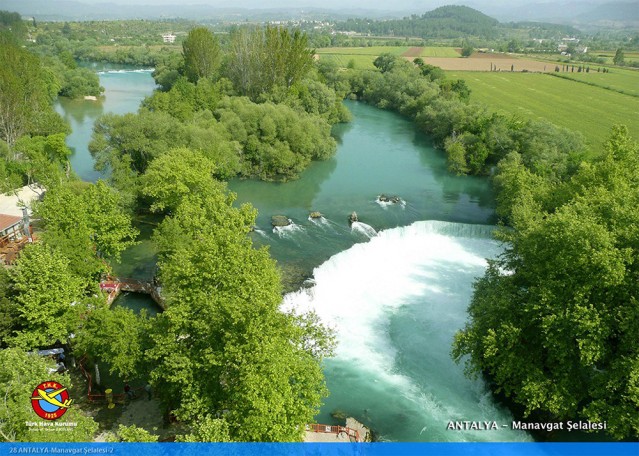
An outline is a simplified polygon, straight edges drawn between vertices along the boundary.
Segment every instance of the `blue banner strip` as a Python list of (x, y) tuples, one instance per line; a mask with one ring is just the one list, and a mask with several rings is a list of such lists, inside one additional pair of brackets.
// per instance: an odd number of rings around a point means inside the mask
[(271, 456), (387, 456), (416, 455), (459, 456), (626, 456), (639, 456), (639, 443), (363, 443), (359, 444), (337, 443), (283, 443), (277, 444), (259, 443), (69, 443), (0, 443), (0, 455), (82, 455), (103, 456), (108, 455), (121, 456), (189, 456), (193, 455), (238, 456), (248, 455)]

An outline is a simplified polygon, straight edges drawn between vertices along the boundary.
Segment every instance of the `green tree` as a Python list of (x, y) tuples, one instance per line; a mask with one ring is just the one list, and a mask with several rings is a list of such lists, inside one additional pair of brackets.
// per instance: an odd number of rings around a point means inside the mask
[(450, 138), (446, 140), (445, 148), (448, 160), (448, 171), (455, 174), (460, 175), (468, 173), (469, 169), (467, 164), (465, 147), (462, 142)]
[(190, 194), (200, 194), (211, 191), (222, 191), (223, 185), (213, 179), (215, 167), (214, 163), (199, 153), (184, 148), (172, 150), (152, 162), (147, 171), (141, 178), (142, 192), (146, 196), (151, 197), (153, 201), (150, 207), (151, 211), (164, 211), (173, 212), (181, 202), (184, 197)]
[(250, 28), (242, 27), (234, 31), (231, 37), (231, 51), (226, 69), (226, 74), (240, 94), (248, 96), (253, 100), (257, 100), (261, 95), (268, 93), (278, 86), (289, 88), (303, 79), (309, 73), (313, 66), (313, 52), (308, 47), (308, 36), (296, 30), (292, 33), (284, 28), (269, 26), (265, 28)]
[[(226, 440), (227, 429), (230, 440), (251, 441), (300, 441), (306, 423), (312, 420), (326, 391), (319, 361), (331, 348), (331, 338), (320, 329), (313, 334), (293, 316), (280, 312), (278, 308), (281, 300), (279, 275), (266, 249), (254, 249), (248, 235), (256, 214), (250, 206), (232, 207), (234, 196), (213, 188), (209, 193), (186, 195), (172, 217), (166, 218), (157, 231), (156, 240), (160, 253), (161, 280), (169, 294), (167, 311), (158, 316), (152, 331), (155, 346), (149, 353), (155, 367), (151, 374), (155, 389), (166, 404), (180, 419), (193, 426), (194, 434), (213, 440)], [(317, 344), (308, 344), (309, 336), (317, 340)], [(217, 422), (213, 417), (221, 419), (224, 423)]]
[(158, 436), (152, 434), (146, 430), (135, 425), (127, 426), (120, 424), (116, 432), (107, 437), (106, 441), (111, 442), (158, 442)]
[[(538, 196), (533, 182), (528, 183), (520, 201), (531, 210), (510, 213), (516, 230), (502, 233), (502, 238), (511, 244), (499, 261), (491, 261), (484, 277), (477, 282), (469, 310), (471, 322), (456, 336), (453, 353), (457, 361), (464, 355), (470, 355), (467, 366), (471, 373), (486, 372), (498, 389), (524, 408), (524, 413), (540, 419), (560, 420), (580, 418), (608, 424), (608, 432), (615, 438), (637, 438), (639, 434), (639, 388), (639, 349), (635, 341), (639, 338), (638, 236), (636, 228), (639, 224), (639, 147), (629, 138), (626, 128), (615, 127), (603, 157), (593, 164), (584, 164), (571, 179), (551, 192), (542, 187)], [(536, 200), (545, 203), (543, 193), (557, 199), (549, 211), (529, 205)]]
[(34, 122), (38, 114), (46, 109), (50, 100), (47, 86), (43, 79), (43, 71), (39, 59), (29, 52), (3, 39), (0, 35), (0, 95), (0, 139), (4, 140), (11, 149), (19, 137), (26, 133)]
[(13, 333), (14, 328), (17, 324), (16, 320), (19, 315), (17, 306), (13, 304), (12, 297), (13, 294), (11, 277), (7, 268), (0, 268), (0, 348), (5, 348), (7, 343), (14, 334)]
[(225, 420), (212, 418), (209, 414), (202, 419), (199, 419), (191, 425), (189, 434), (183, 435), (178, 435), (176, 440), (180, 442), (231, 442), (229, 427), (229, 423)]
[[(461, 49), (461, 53), (462, 57), (470, 57), (474, 51), (473, 47), (468, 41), (464, 41), (464, 42)], [(514, 52), (516, 51), (512, 51), (510, 52)]]
[(390, 71), (397, 63), (399, 59), (398, 57), (392, 54), (388, 53), (383, 53), (374, 60), (373, 64), (377, 68), (383, 73)]
[(68, 157), (72, 154), (65, 142), (65, 133), (58, 133), (46, 137), (40, 136), (23, 136), (16, 143), (14, 148), (16, 153), (20, 153), (22, 160), (22, 167), (29, 183), (38, 183), (46, 188), (49, 188), (59, 184), (66, 179), (65, 174), (69, 169)]
[(620, 48), (618, 48), (615, 53), (614, 57), (613, 58), (613, 63), (616, 65), (623, 66), (625, 62), (625, 56), (623, 50)]
[(9, 344), (28, 349), (51, 345), (57, 341), (66, 342), (70, 332), (75, 329), (85, 306), (81, 303), (83, 295), (83, 282), (72, 273), (68, 260), (56, 250), (44, 244), (40, 243), (25, 247), (10, 274), (15, 292), (12, 314), (16, 315), (13, 334)]
[(218, 41), (211, 31), (204, 27), (197, 27), (190, 31), (183, 43), (184, 66), (185, 74), (191, 82), (195, 83), (201, 78), (207, 78), (212, 79), (216, 76), (220, 63), (220, 49)]
[(29, 400), (36, 386), (45, 381), (50, 380), (57, 381), (69, 389), (73, 386), (71, 379), (67, 374), (50, 373), (49, 369), (53, 367), (53, 363), (36, 355), (28, 354), (16, 348), (0, 350), (0, 389), (3, 399), (0, 403), (0, 437), (3, 441), (12, 442), (83, 442), (92, 441), (99, 425), (90, 417), (84, 415), (77, 406), (72, 405), (65, 414), (58, 422), (71, 423), (77, 423), (77, 425), (66, 428), (61, 432), (32, 431), (25, 423), (38, 420), (32, 408)]
[(143, 377), (146, 370), (144, 360), (144, 350), (148, 348), (150, 343), (147, 337), (149, 322), (146, 314), (137, 315), (130, 309), (119, 307), (110, 308), (105, 306), (91, 310), (85, 318), (82, 327), (77, 332), (73, 344), (75, 353), (82, 354), (87, 354), (94, 360), (100, 361), (108, 365), (110, 374), (116, 374), (122, 379)]
[(121, 207), (121, 198), (118, 192), (109, 187), (101, 180), (94, 184), (88, 184), (80, 182), (71, 182), (49, 189), (42, 202), (37, 205), (35, 210), (42, 223), (44, 230), (42, 237), (46, 244), (53, 246), (70, 260), (70, 266), (74, 273), (85, 280), (89, 287), (107, 267), (100, 257), (118, 260), (122, 251), (134, 244), (138, 231), (131, 226), (131, 218)]

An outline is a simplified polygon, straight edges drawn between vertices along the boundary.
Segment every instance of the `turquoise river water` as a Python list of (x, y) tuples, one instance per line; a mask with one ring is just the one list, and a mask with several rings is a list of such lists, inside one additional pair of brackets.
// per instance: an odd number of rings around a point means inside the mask
[[(316, 420), (321, 423), (334, 423), (331, 412), (340, 411), (369, 425), (383, 439), (397, 441), (494, 441), (531, 440), (527, 433), (510, 430), (511, 414), (495, 402), (482, 381), (466, 379), (462, 365), (456, 365), (449, 356), (453, 334), (465, 324), (473, 280), (484, 272), (486, 258), (496, 257), (503, 247), (491, 238), (494, 220), (492, 192), (486, 179), (452, 176), (446, 172), (445, 158), (407, 119), (357, 102), (345, 102), (354, 115), (352, 123), (334, 127), (339, 150), (332, 159), (312, 164), (296, 182), (268, 183), (250, 180), (233, 180), (228, 185), (238, 196), (238, 202), (250, 202), (260, 211), (253, 237), (256, 244), (270, 246), (271, 253), (294, 283), (305, 281), (304, 286), (284, 296), (283, 308), (302, 310), (314, 309), (337, 333), (338, 345), (336, 357), (325, 361), (325, 375), (331, 393)], [(74, 152), (71, 165), (84, 180), (98, 179), (87, 148), (94, 120), (104, 112), (136, 112), (141, 100), (155, 88), (149, 72), (120, 69), (99, 73), (106, 92), (104, 102), (61, 101), (57, 109), (71, 122), (74, 131), (68, 141)], [(154, 255), (148, 239), (152, 227), (141, 224), (146, 241), (126, 252), (115, 272), (123, 276), (148, 277), (153, 272)], [(447, 431), (449, 421), (496, 421), (498, 430)], [(272, 215), (286, 215), (293, 223), (287, 227), (274, 230), (269, 223)], [(135, 308), (150, 307), (150, 302), (130, 296), (120, 304)], [(376, 200), (381, 193), (401, 196), (402, 203), (386, 204)], [(361, 222), (349, 226), (347, 216), (355, 210)], [(322, 212), (321, 219), (309, 219), (310, 210)]]

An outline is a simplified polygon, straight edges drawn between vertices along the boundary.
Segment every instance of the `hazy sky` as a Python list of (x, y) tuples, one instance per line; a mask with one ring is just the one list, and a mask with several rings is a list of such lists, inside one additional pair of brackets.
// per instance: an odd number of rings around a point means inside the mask
[[(148, 5), (208, 5), (216, 7), (238, 8), (236, 7), (259, 8), (306, 7), (311, 6), (321, 8), (355, 8), (389, 10), (419, 10), (426, 11), (442, 5), (453, 4), (503, 6), (513, 6), (534, 3), (552, 3), (552, 0), (433, 0), (298, 0), (168, 0), (73, 0), (80, 3), (91, 4), (110, 3)], [(604, 0), (588, 0), (588, 3), (600, 3)], [(43, 0), (50, 4), (56, 0)]]

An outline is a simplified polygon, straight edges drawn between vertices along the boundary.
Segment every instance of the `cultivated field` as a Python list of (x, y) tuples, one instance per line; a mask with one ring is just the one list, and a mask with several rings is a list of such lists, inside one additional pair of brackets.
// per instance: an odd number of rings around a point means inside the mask
[(371, 47), (340, 47), (320, 48), (316, 49), (316, 53), (321, 55), (324, 54), (355, 55), (362, 55), (379, 56), (380, 54), (387, 53), (399, 55), (407, 51), (410, 48), (403, 46), (375, 46)]
[(573, 81), (542, 74), (500, 72), (447, 72), (447, 78), (464, 79), (472, 90), (471, 99), (485, 104), (500, 111), (517, 114), (523, 118), (545, 119), (557, 125), (582, 133), (591, 146), (593, 152), (601, 151), (601, 144), (607, 139), (612, 125), (619, 123), (627, 125), (634, 138), (639, 140), (639, 101), (637, 97), (622, 94), (600, 87), (592, 86)]
[(442, 57), (457, 58), (461, 57), (460, 50), (455, 48), (449, 47), (412, 47), (402, 54), (402, 56), (411, 58), (422, 57)]
[(372, 47), (342, 47), (320, 48), (315, 51), (318, 56), (320, 61), (327, 61), (334, 62), (340, 67), (345, 68), (354, 63), (354, 69), (375, 69), (373, 62), (380, 54), (387, 53), (395, 55), (400, 55), (410, 49), (408, 47), (390, 46), (376, 46)]
[(440, 57), (461, 58), (461, 49), (450, 47), (423, 47), (420, 56), (423, 57)]
[(416, 47), (394, 46), (376, 46), (372, 47), (342, 47), (320, 48), (315, 51), (321, 61), (330, 61), (334, 62), (341, 67), (346, 68), (351, 60), (355, 65), (355, 69), (375, 69), (373, 62), (378, 55), (385, 53), (389, 53), (395, 55), (400, 55), (412, 61), (415, 57), (438, 57), (459, 58), (460, 54), (459, 50), (452, 47)]
[(347, 68), (351, 62), (354, 64), (354, 68), (359, 70), (364, 69), (376, 69), (373, 62), (377, 56), (373, 55), (369, 55), (327, 54), (318, 54), (320, 62), (334, 62), (338, 67)]
[(423, 60), (428, 64), (437, 66), (445, 70), (458, 71), (491, 71), (491, 64), (496, 66), (497, 71), (506, 72), (514, 71), (519, 72), (526, 70), (532, 72), (547, 72), (554, 71), (555, 64), (551, 63), (525, 59), (520, 59), (508, 56), (504, 54), (479, 54), (479, 53), (467, 58), (456, 58), (428, 57)]
[(591, 66), (590, 72), (564, 72), (558, 73), (563, 77), (569, 78), (581, 82), (594, 85), (600, 87), (622, 92), (628, 94), (639, 96), (639, 70), (623, 69), (617, 67), (609, 68), (609, 73), (596, 72), (597, 66)]

